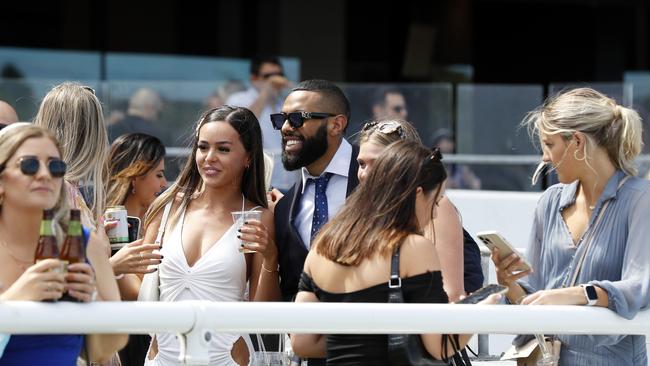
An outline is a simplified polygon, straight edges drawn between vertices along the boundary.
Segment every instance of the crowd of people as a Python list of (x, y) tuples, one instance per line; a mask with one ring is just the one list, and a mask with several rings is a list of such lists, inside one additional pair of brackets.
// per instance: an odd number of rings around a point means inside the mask
[[(231, 96), (229, 104), (204, 110), (190, 132), (190, 153), (180, 173), (168, 188), (165, 176), (165, 146), (150, 128), (136, 99), (130, 122), (107, 129), (101, 104), (92, 89), (70, 81), (56, 86), (44, 97), (33, 123), (23, 123), (10, 114), (0, 140), (0, 300), (56, 301), (66, 294), (80, 301), (137, 301), (144, 276), (156, 272), (159, 280), (159, 301), (207, 300), (211, 301), (388, 302), (392, 276), (398, 276), (405, 303), (454, 303), (480, 288), (484, 281), (478, 246), (463, 227), (460, 213), (444, 192), (459, 178), (481, 185), (468, 174), (444, 166), (444, 149), (424, 146), (397, 91), (387, 90), (377, 100), (374, 118), (363, 125), (352, 143), (345, 138), (352, 113), (345, 93), (331, 81), (307, 80), (291, 86), (275, 59), (252, 65), (253, 88)], [(650, 270), (645, 221), (650, 215), (650, 182), (637, 178), (633, 160), (642, 150), (642, 124), (637, 112), (592, 89), (579, 88), (553, 96), (523, 120), (544, 152), (538, 171), (556, 170), (560, 183), (545, 191), (536, 209), (527, 260), (534, 270), (519, 272), (523, 257), (493, 255), (498, 282), (509, 289), (503, 299), (494, 294), (478, 304), (587, 305), (604, 307), (628, 319), (650, 304)], [(160, 333), (150, 336), (104, 335), (8, 335), (0, 365), (34, 364), (73, 365), (79, 357), (106, 365), (178, 365), (180, 346), (175, 334)], [(391, 361), (408, 365), (391, 353), (388, 335), (339, 335), (291, 334), (291, 349), (310, 365), (376, 365)], [(581, 365), (604, 364), (647, 365), (644, 336), (556, 336), (562, 343), (560, 364)], [(55, 232), (60, 243), (68, 226), (70, 207), (80, 210), (88, 263), (70, 264), (65, 273), (53, 270), (61, 265), (57, 259), (33, 261), (44, 209), (53, 211)], [(207, 340), (211, 365), (247, 365), (260, 345), (247, 334), (214, 334)], [(107, 232), (119, 224), (103, 215), (109, 206), (122, 206), (142, 223), (142, 237), (112, 251)], [(471, 335), (422, 334), (419, 338), (428, 359), (450, 360), (465, 347)], [(296, 181), (288, 191), (266, 190), (270, 168), (296, 172)], [(237, 223), (231, 218), (234, 211), (260, 211), (262, 219)], [(264, 147), (279, 147), (282, 166), (265, 163)], [(140, 101), (157, 103), (144, 93)], [(0, 116), (6, 116), (6, 106), (0, 103)], [(528, 340), (521, 335), (515, 341), (521, 345)], [(289, 87), (284, 98), (279, 91)]]

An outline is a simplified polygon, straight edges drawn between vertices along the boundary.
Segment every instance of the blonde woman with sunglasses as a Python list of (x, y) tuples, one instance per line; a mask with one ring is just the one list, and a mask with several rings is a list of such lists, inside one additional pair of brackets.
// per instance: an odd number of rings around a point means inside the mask
[[(0, 246), (0, 281), (4, 286), (0, 291), (0, 301), (55, 301), (61, 298), (64, 292), (81, 302), (95, 301), (96, 292), (101, 291), (104, 300), (119, 301), (119, 292), (112, 276), (112, 271), (98, 237), (84, 229), (88, 238), (86, 250), (89, 263), (77, 263), (69, 265), (67, 273), (54, 270), (63, 266), (59, 259), (44, 260), (34, 264), (34, 255), (37, 244), (43, 210), (52, 210), (54, 214), (55, 232), (58, 242), (62, 243), (68, 219), (69, 209), (63, 179), (66, 169), (61, 150), (53, 135), (41, 127), (23, 123), (15, 124), (0, 131)], [(30, 365), (34, 364), (63, 365), (73, 365), (82, 350), (83, 335), (49, 335), (12, 335), (0, 361), (0, 365)], [(126, 343), (126, 335), (90, 335), (85, 338), (90, 361), (106, 361)]]

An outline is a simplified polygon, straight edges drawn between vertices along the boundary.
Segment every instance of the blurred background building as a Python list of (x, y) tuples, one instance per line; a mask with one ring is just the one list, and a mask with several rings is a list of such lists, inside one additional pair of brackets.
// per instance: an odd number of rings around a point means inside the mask
[[(449, 131), (458, 154), (536, 155), (525, 131), (517, 127), (526, 112), (540, 104), (546, 96), (568, 86), (589, 85), (640, 111), (646, 122), (650, 117), (650, 30), (648, 23), (650, 8), (647, 0), (463, 0), (366, 2), (347, 0), (308, 1), (290, 0), (220, 0), (208, 2), (162, 0), (154, 2), (53, 0), (48, 2), (6, 2), (0, 15), (0, 98), (15, 106), (21, 120), (31, 120), (42, 97), (52, 85), (64, 80), (75, 80), (93, 87), (103, 102), (108, 124), (119, 122), (126, 114), (131, 96), (143, 87), (158, 93), (161, 101), (156, 118), (170, 146), (182, 146), (192, 123), (204, 109), (224, 101), (231, 94), (249, 86), (248, 66), (250, 58), (260, 55), (279, 55), (289, 79), (325, 78), (341, 83), (352, 102), (351, 134), (373, 115), (374, 96), (380, 86), (399, 91), (402, 103), (427, 144), (443, 131)], [(528, 184), (532, 163), (505, 165), (471, 164), (484, 189), (536, 190)]]

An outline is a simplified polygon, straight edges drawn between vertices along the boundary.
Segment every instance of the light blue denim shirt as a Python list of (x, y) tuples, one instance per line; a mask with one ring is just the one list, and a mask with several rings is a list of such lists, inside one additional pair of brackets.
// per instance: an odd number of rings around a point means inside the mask
[[(582, 267), (575, 284), (593, 284), (605, 290), (609, 298), (609, 308), (624, 318), (633, 318), (639, 310), (647, 309), (650, 298), (650, 181), (630, 177), (617, 192), (618, 183), (626, 176), (622, 171), (617, 171), (609, 180), (592, 213), (588, 230), (595, 230)], [(577, 182), (569, 184), (558, 184), (551, 187), (540, 198), (535, 214), (527, 258), (535, 270), (532, 274), (519, 281), (528, 294), (543, 289), (561, 288), (585, 249), (584, 245), (575, 246), (567, 226), (562, 216), (562, 210), (575, 202)], [(645, 336), (631, 335), (599, 335), (595, 336), (575, 335), (559, 335), (562, 344), (560, 365), (647, 365)], [(603, 205), (607, 200), (611, 200), (596, 228), (591, 227)]]

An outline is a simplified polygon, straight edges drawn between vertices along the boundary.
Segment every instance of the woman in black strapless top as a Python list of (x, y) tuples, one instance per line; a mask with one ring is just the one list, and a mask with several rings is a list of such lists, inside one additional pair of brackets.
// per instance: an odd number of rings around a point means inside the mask
[[(296, 301), (301, 302), (366, 302), (387, 303), (391, 255), (400, 249), (400, 273), (405, 303), (448, 303), (448, 298), (443, 289), (439, 261), (433, 243), (421, 235), (421, 223), (428, 223), (435, 217), (437, 204), (443, 195), (446, 175), (439, 151), (431, 151), (414, 142), (400, 141), (390, 145), (378, 158), (371, 173), (349, 198), (339, 213), (321, 229), (306, 260)], [(301, 357), (326, 357), (327, 365), (382, 365), (388, 362), (387, 335), (334, 335), (292, 334), (293, 351)], [(453, 354), (453, 349), (443, 350), (441, 334), (423, 334), (421, 339), (427, 351), (434, 357), (440, 359), (443, 354)], [(471, 335), (460, 335), (460, 347), (464, 347)], [(486, 302), (497, 301), (494, 297)]]

